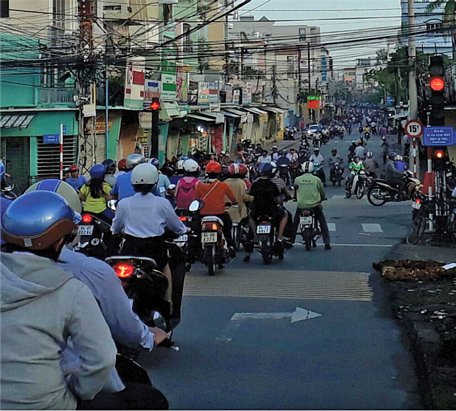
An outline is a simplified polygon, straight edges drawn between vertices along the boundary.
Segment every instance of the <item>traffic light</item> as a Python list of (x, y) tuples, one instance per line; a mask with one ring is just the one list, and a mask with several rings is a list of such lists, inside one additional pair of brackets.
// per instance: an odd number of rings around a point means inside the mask
[(153, 111), (159, 111), (161, 109), (161, 105), (160, 100), (158, 97), (153, 97), (149, 107)]
[(436, 171), (444, 171), (445, 169), (446, 163), (448, 160), (448, 156), (447, 152), (446, 147), (433, 147), (432, 151), (433, 169)]
[(444, 109), (445, 105), (444, 103), (445, 81), (444, 77), (445, 69), (442, 56), (432, 56), (430, 59), (429, 71), (430, 79), (429, 77), (430, 95), (429, 101), (431, 108), (430, 117), (429, 122), (431, 126), (442, 126), (445, 124), (444, 119)]
[(150, 152), (152, 157), (158, 158), (158, 150), (159, 146), (158, 143), (160, 130), (159, 129), (159, 115), (161, 107), (160, 99), (157, 97), (153, 97), (149, 107), (152, 112), (151, 136), (151, 145)]

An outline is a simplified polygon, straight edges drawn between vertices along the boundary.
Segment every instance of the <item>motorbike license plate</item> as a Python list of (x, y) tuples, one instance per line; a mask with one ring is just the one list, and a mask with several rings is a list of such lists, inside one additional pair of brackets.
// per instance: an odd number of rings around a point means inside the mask
[(269, 225), (260, 225), (258, 226), (257, 227), (257, 231), (256, 229), (257, 234), (270, 234), (271, 230), (271, 226)]
[(418, 210), (421, 208), (421, 203), (413, 202), (412, 204), (412, 208)]
[(216, 243), (217, 241), (217, 232), (202, 232), (202, 236), (201, 241), (203, 244), (212, 243)]
[(186, 234), (182, 235), (181, 235), (176, 239), (173, 241), (176, 243), (180, 243), (189, 241), (188, 240), (188, 235)]
[(89, 236), (93, 234), (94, 225), (79, 225), (78, 228), (78, 235), (83, 236)]
[(307, 225), (311, 225), (312, 223), (312, 216), (304, 216), (300, 217), (300, 225), (302, 226)]

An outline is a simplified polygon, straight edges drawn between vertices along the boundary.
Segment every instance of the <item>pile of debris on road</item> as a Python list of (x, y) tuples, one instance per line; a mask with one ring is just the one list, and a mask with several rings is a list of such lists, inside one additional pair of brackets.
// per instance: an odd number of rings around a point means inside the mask
[(442, 263), (430, 260), (425, 261), (421, 260), (407, 260), (386, 260), (373, 264), (373, 268), (381, 273), (384, 278), (391, 281), (408, 281), (431, 280), (436, 280), (456, 276), (456, 268), (451, 265), (442, 265)]

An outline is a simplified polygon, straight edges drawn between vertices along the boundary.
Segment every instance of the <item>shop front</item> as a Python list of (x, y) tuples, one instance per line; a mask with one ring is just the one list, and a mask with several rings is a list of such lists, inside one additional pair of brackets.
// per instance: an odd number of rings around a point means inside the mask
[(21, 110), (17, 109), (0, 111), (1, 156), (7, 167), (7, 171), (12, 177), (16, 192), (20, 193), (37, 180), (50, 177), (59, 178), (60, 172), (60, 147), (59, 140), (61, 125), (63, 126), (63, 165), (69, 165), (77, 162), (78, 150), (78, 133), (77, 110), (65, 109), (51, 109), (47, 110), (33, 109)]

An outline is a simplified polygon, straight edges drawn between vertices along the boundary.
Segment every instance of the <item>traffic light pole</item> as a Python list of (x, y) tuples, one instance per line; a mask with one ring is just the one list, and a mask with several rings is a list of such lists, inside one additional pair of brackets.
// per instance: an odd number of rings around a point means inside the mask
[(408, 45), (409, 67), (409, 119), (414, 120), (417, 118), (418, 112), (417, 89), (416, 80), (416, 55), (415, 36), (414, 32), (415, 28), (415, 21), (414, 0), (408, 0)]
[(152, 110), (151, 138), (151, 146), (150, 157), (153, 158), (158, 158), (159, 154), (159, 110)]

